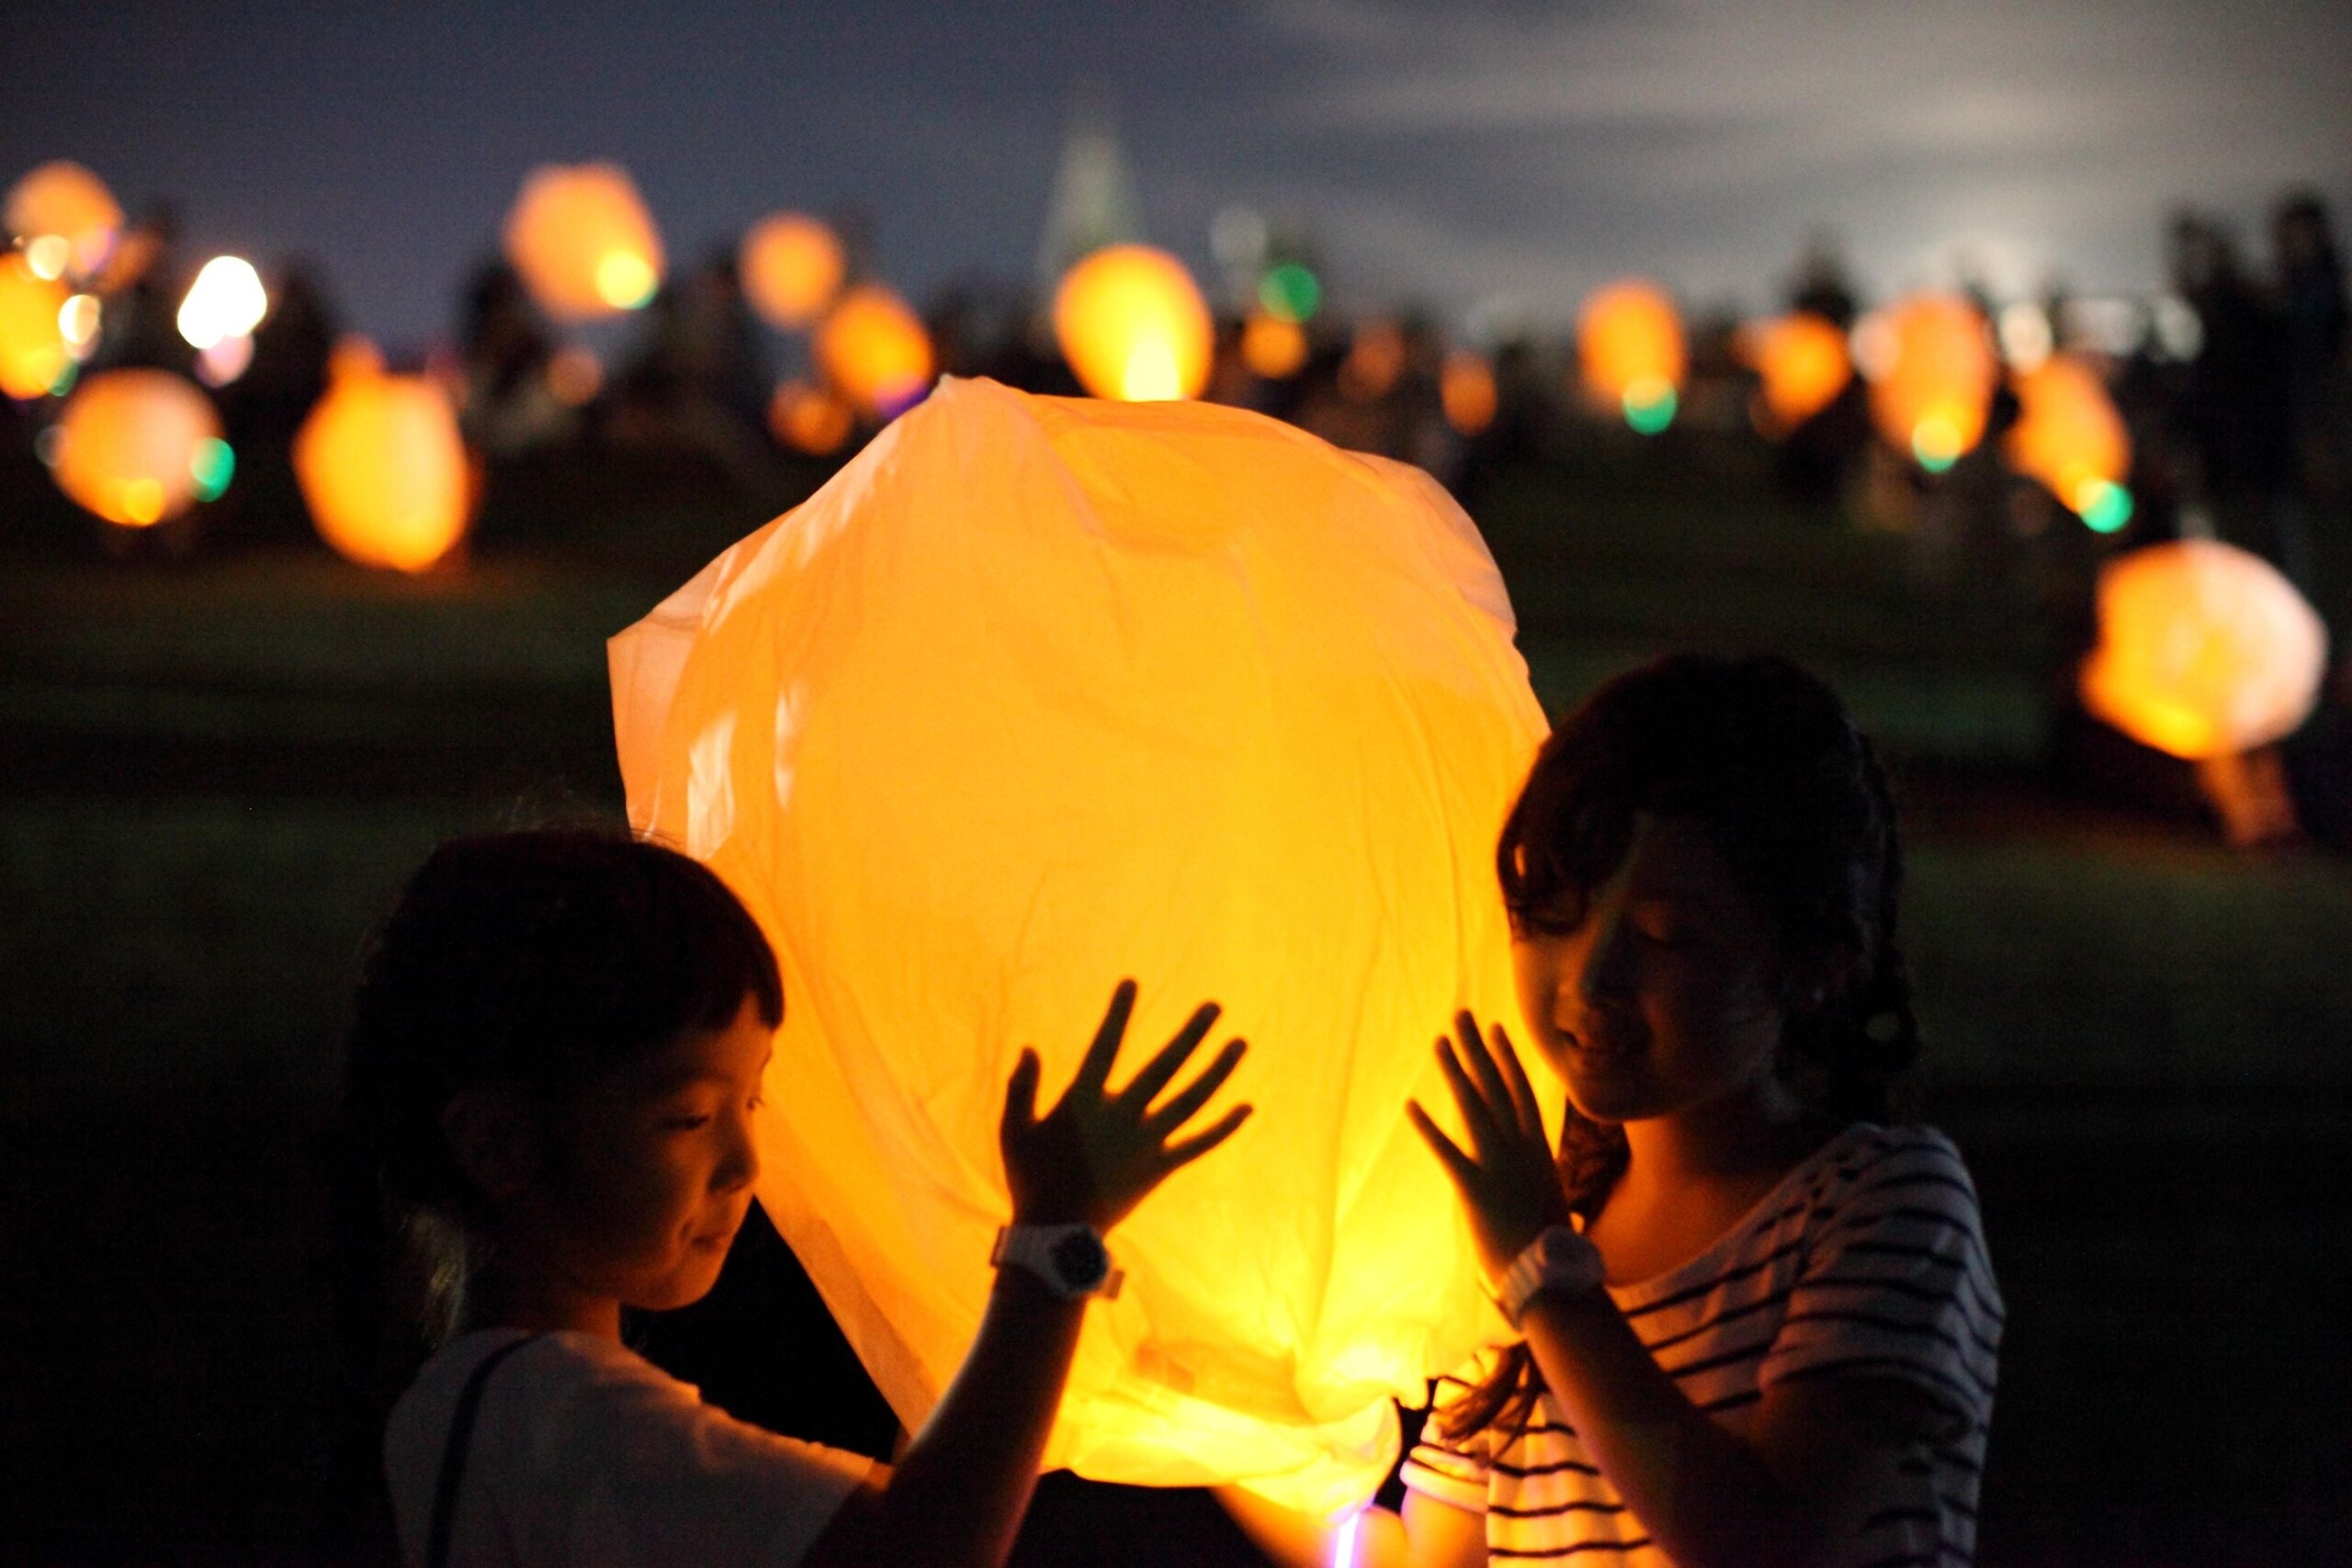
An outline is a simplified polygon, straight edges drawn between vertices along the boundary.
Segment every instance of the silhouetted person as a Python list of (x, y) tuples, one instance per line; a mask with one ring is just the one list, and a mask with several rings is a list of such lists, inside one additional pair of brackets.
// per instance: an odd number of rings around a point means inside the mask
[(254, 333), (252, 359), (244, 373), (217, 395), (237, 469), (220, 514), (220, 532), (233, 538), (304, 541), (312, 535), (291, 466), (290, 448), (301, 425), (325, 389), (328, 361), (337, 333), (334, 315), (312, 265), (298, 258), (286, 264), (272, 293), (269, 310)]
[(2343, 448), (2347, 415), (2346, 352), (2352, 319), (2348, 314), (2344, 270), (2326, 210), (2315, 192), (2294, 192), (2282, 201), (2274, 215), (2273, 238), (2287, 375), (2288, 414), (2298, 491), (2307, 501), (2336, 492), (2342, 486), (2346, 455)]
[(2300, 581), (2304, 574), (2300, 531), (2277, 504), (2288, 488), (2292, 465), (2285, 335), (2278, 314), (2245, 274), (2230, 235), (2218, 225), (2195, 214), (2182, 214), (2172, 225), (2172, 264), (2175, 288), (2199, 316), (2204, 341), (2186, 379), (2181, 421), (2197, 457), (2199, 490), (2245, 533), (2246, 541)]
[(516, 271), (502, 259), (490, 259), (479, 265), (463, 292), (458, 333), (466, 392), (460, 423), (469, 445), (493, 459), (514, 456), (569, 434), (574, 424), (573, 414), (552, 393), (548, 374), (554, 346), (549, 330)]

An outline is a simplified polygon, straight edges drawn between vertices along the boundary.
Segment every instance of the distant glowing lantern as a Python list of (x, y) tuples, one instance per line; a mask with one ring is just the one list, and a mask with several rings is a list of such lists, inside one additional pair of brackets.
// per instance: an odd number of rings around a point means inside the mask
[(1449, 355), (1444, 364), (1440, 387), (1442, 406), (1449, 423), (1461, 436), (1476, 437), (1492, 423), (1498, 409), (1498, 395), (1494, 373), (1484, 355), (1465, 349)]
[(604, 371), (594, 353), (575, 344), (560, 348), (550, 355), (545, 371), (548, 390), (558, 402), (569, 408), (582, 408), (593, 401), (603, 386)]
[(359, 565), (422, 572), (447, 556), (465, 535), (472, 496), (470, 475), (454, 410), (444, 389), (424, 376), (386, 375), (356, 349), (337, 351), (332, 383), (296, 435), (291, 456), (300, 487), (320, 534), (338, 552)]
[(123, 212), (104, 182), (88, 169), (67, 160), (40, 165), (19, 179), (7, 195), (5, 210), (6, 230), (24, 243), (28, 254), (40, 255), (40, 268), (45, 277), (55, 278), (70, 272), (79, 276), (90, 276), (103, 265), (123, 225)]
[(1395, 322), (1375, 319), (1359, 324), (1339, 372), (1338, 386), (1343, 396), (1361, 402), (1377, 401), (1392, 390), (1407, 367), (1408, 349), (1403, 333)]
[(839, 450), (854, 430), (855, 412), (837, 395), (804, 380), (789, 378), (777, 386), (767, 412), (771, 430), (780, 443), (812, 456), (824, 456)]
[(61, 412), (51, 472), (61, 490), (84, 509), (114, 523), (141, 528), (180, 515), (197, 502), (219, 494), (232, 465), (214, 408), (200, 389), (177, 375), (156, 369), (117, 369), (94, 375), (80, 383)]
[(840, 289), (847, 265), (842, 245), (831, 228), (818, 219), (798, 213), (782, 213), (762, 220), (746, 233), (739, 253), (739, 270), (747, 299), (764, 319), (783, 330), (800, 330), (818, 319)]
[(258, 275), (250, 263), (234, 256), (218, 256), (207, 263), (195, 278), (177, 313), (176, 325), (183, 339), (198, 351), (209, 349), (225, 339), (249, 335), (266, 313), (268, 299)]
[(1307, 362), (1311, 347), (1305, 329), (1295, 321), (1262, 310), (1251, 315), (1243, 327), (1240, 344), (1240, 358), (1252, 374), (1268, 380), (1283, 380), (1297, 374)]
[(73, 361), (73, 346), (65, 332), (65, 310), (72, 295), (63, 281), (40, 276), (22, 254), (0, 254), (0, 392), (26, 400), (50, 393)]
[(633, 183), (624, 170), (606, 163), (571, 166), (547, 165), (534, 170), (525, 181), (504, 229), (505, 252), (533, 297), (552, 315), (568, 320), (590, 320), (636, 310), (648, 302), (660, 287), (665, 264), (662, 242)]
[(1828, 406), (1845, 388), (1853, 375), (1845, 334), (1832, 322), (1813, 312), (1800, 311), (1742, 327), (1736, 342), (1743, 359), (1757, 371), (1761, 382), (1761, 424), (1770, 434), (1785, 434)]
[(2061, 354), (2047, 355), (2036, 369), (2012, 378), (2020, 412), (2004, 443), (2005, 457), (2017, 471), (2036, 480), (2098, 533), (2117, 532), (2130, 518), (2132, 502), (2123, 482), (2130, 471), (2130, 442), (2123, 422), (2097, 371), (2078, 355)]
[(2099, 642), (2082, 668), (2080, 692), (2089, 712), (2145, 744), (2186, 760), (2199, 761), (2259, 748), (2295, 731), (2312, 710), (2325, 662), (2327, 633), (2316, 612), (2278, 570), (2256, 556), (2219, 541), (2189, 539), (2130, 551), (2101, 567), (2098, 592)]
[(1965, 299), (1946, 293), (1912, 296), (1858, 323), (1854, 358), (1871, 381), (1869, 403), (1882, 438), (1933, 473), (1946, 470), (1981, 442), (2001, 368), (1982, 314)]
[(1514, 1018), (1507, 928), (1491, 872), (1491, 843), (1545, 724), (1529, 686), (1502, 581), (1470, 521), (1428, 476), (1231, 407), (1035, 399), (985, 381), (947, 380), (805, 503), (732, 547), (612, 646), (616, 736), (632, 821), (713, 864), (776, 943), (791, 999), (771, 1070), (761, 1196), (903, 1422), (919, 1427), (957, 1369), (988, 1300), (992, 1233), (1009, 1213), (995, 1137), (1005, 1078), (1024, 1043), (1040, 1049), (1048, 1087), (1066, 1081), (1118, 976), (1142, 982), (1131, 1042), (1162, 1041), (1203, 997), (1224, 1003), (1224, 1027), (1259, 1043), (1234, 1086), (1259, 1109), (1239, 1136), (1153, 1196), (1110, 1238), (1125, 1288), (1091, 1309), (1044, 1463), (1100, 1479), (1178, 1486), (1230, 1481), (1326, 1517), (1371, 1495), (1396, 1457), (1392, 1396), (1413, 1399), (1489, 1333), (1498, 1333), (1451, 1188), (1399, 1115), (1408, 1095), (1444, 1103), (1429, 1043), (1458, 1007)]
[(839, 299), (818, 329), (814, 344), (815, 359), (829, 383), (865, 412), (888, 419), (922, 398), (933, 378), (934, 365), (930, 337), (921, 319), (896, 293), (876, 283), (853, 287)]
[(1633, 428), (1645, 434), (1664, 430), (1674, 419), (1686, 367), (1686, 350), (1679, 318), (1670, 297), (1655, 283), (1634, 279), (1610, 284), (1589, 296), (1580, 310), (1577, 328), (1579, 365), (1583, 388), (1594, 405), (1622, 415)]
[(1096, 397), (1129, 402), (1197, 398), (1207, 383), (1214, 346), (1214, 325), (1197, 287), (1182, 263), (1164, 252), (1138, 244), (1121, 244), (1096, 251), (1072, 267), (1062, 279), (1053, 306), (1056, 334), (1064, 355), (1080, 383)]

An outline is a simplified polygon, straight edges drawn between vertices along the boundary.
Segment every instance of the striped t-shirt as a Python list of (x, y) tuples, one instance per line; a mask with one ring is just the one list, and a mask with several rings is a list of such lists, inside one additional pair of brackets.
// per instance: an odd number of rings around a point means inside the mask
[[(1901, 1460), (1900, 1495), (1883, 1498), (1837, 1562), (1861, 1568), (1973, 1562), (1976, 1497), (1994, 1389), (2003, 1309), (1983, 1240), (1973, 1182), (1951, 1140), (1930, 1128), (1860, 1125), (1846, 1129), (1795, 1168), (1717, 1243), (1680, 1269), (1610, 1292), (1646, 1347), (1689, 1397), (1735, 1431), (1744, 1431), (1764, 1390), (1803, 1377), (1848, 1375), (1898, 1379), (1925, 1390), (1959, 1419)], [(1403, 1466), (1406, 1485), (1437, 1500), (1484, 1515), (1489, 1559), (1666, 1563), (1664, 1554), (1590, 1460), (1547, 1390), (1520, 1432), (1485, 1430), (1455, 1444), (1442, 1437), (1443, 1412), (1485, 1377), (1501, 1352), (1489, 1348), (1458, 1379), (1442, 1379), (1426, 1434)]]

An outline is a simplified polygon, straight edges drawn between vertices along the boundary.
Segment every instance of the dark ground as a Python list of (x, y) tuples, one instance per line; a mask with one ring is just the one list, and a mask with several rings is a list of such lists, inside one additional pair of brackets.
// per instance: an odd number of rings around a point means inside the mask
[[(392, 582), (296, 551), (189, 566), (7, 561), (0, 589), (0, 1562), (311, 1561), (327, 1543), (335, 1379), (320, 1154), (334, 1088), (337, 1019), (361, 935), (424, 852), (445, 833), (568, 808), (616, 808), (600, 639), (635, 618), (733, 528), (634, 570), (495, 550), (459, 575)], [(1806, 520), (1718, 509), (1630, 529), (1606, 498), (1579, 506), (1529, 490), (1489, 496), (1479, 509), (1519, 600), (1540, 691), (1556, 705), (1607, 671), (1668, 644), (1781, 647), (1831, 673), (1897, 761), (1914, 859), (1906, 924), (1931, 1058), (1930, 1106), (1975, 1168), (2010, 1314), (1980, 1537), (1985, 1563), (2313, 1563), (2352, 1559), (2352, 862), (2319, 849), (2231, 853), (2179, 808), (2183, 780), (2155, 768), (2136, 806), (2091, 805), (2050, 767), (2065, 747), (2049, 671), (2064, 664), (2065, 611), (2032, 575), (1939, 574), (1901, 546)], [(654, 1352), (743, 1413), (842, 1441), (876, 1440), (870, 1391), (817, 1329), (787, 1350), (773, 1325), (810, 1310), (787, 1251), (752, 1226), (712, 1301), (650, 1329)], [(1134, 1494), (1057, 1479), (1040, 1493), (1023, 1562), (1245, 1561), (1199, 1494)]]

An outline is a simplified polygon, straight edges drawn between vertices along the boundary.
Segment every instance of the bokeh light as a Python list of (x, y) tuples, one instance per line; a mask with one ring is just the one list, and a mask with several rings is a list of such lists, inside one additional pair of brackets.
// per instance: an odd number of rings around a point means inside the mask
[(1283, 380), (1296, 375), (1307, 363), (1311, 347), (1306, 330), (1297, 322), (1261, 310), (1250, 316), (1242, 330), (1239, 352), (1244, 364), (1255, 375), (1266, 380)]
[(28, 400), (47, 395), (74, 362), (70, 344), (62, 322), (70, 295), (67, 286), (57, 278), (41, 276), (21, 253), (0, 254), (0, 391), (15, 399)]
[(1929, 473), (1948, 469), (1981, 442), (2001, 370), (1984, 317), (1969, 300), (1952, 294), (1928, 293), (1910, 296), (1859, 322), (1853, 343), (1856, 364), (1871, 380), (1870, 405), (1874, 423), (1888, 445), (1913, 457)]
[(1452, 352), (1444, 361), (1440, 386), (1442, 405), (1449, 424), (1464, 437), (1476, 437), (1490, 426), (1498, 410), (1498, 391), (1492, 369), (1484, 355), (1467, 349)]
[(70, 161), (56, 161), (33, 169), (12, 186), (6, 200), (5, 220), (8, 231), (24, 243), (28, 252), (39, 252), (45, 276), (56, 278), (69, 272), (81, 276), (92, 276), (104, 265), (122, 229), (123, 212), (103, 180), (87, 168)]
[(1578, 365), (1583, 390), (1594, 406), (1619, 413), (1638, 432), (1653, 435), (1670, 424), (1679, 407), (1679, 390), (1686, 370), (1687, 354), (1679, 316), (1670, 297), (1659, 286), (1643, 279), (1626, 279), (1603, 287), (1588, 297), (1580, 310), (1577, 327)]
[(816, 360), (829, 384), (866, 414), (890, 418), (923, 397), (935, 371), (931, 338), (920, 317), (899, 295), (883, 285), (869, 283), (852, 288), (841, 297), (818, 328), (814, 346)]
[(210, 401), (199, 389), (181, 377), (159, 369), (133, 368), (104, 371), (81, 381), (60, 414), (51, 473), (60, 489), (78, 504), (104, 520), (142, 528), (182, 514), (200, 498), (214, 478), (225, 488), (220, 424)]
[(1408, 345), (1402, 330), (1393, 321), (1375, 318), (1359, 323), (1348, 354), (1339, 368), (1338, 386), (1342, 395), (1355, 401), (1371, 402), (1385, 397), (1394, 389), (1408, 365)]
[(345, 558), (362, 565), (416, 573), (447, 558), (465, 536), (473, 500), (472, 478), (451, 401), (440, 385), (426, 377), (384, 374), (367, 354), (338, 354), (331, 385), (296, 434), (291, 457), (300, 488), (322, 538)]
[(779, 384), (770, 402), (767, 417), (771, 432), (780, 443), (811, 456), (828, 456), (842, 448), (854, 430), (855, 411), (840, 397), (804, 379), (789, 378)]
[(1266, 311), (1284, 321), (1301, 324), (1310, 321), (1321, 308), (1323, 294), (1322, 283), (1314, 272), (1302, 263), (1287, 262), (1270, 268), (1261, 278), (1258, 288), (1258, 301)]
[(269, 300), (258, 274), (248, 261), (226, 254), (207, 262), (189, 288), (177, 312), (176, 326), (184, 341), (199, 351), (209, 349), (223, 340), (250, 334), (266, 314)]
[(1758, 424), (1768, 435), (1784, 435), (1828, 406), (1850, 382), (1853, 371), (1845, 333), (1826, 318), (1809, 311), (1797, 311), (1742, 326), (1736, 342), (1739, 355), (1759, 377)]
[(2096, 368), (2078, 355), (2059, 354), (2046, 356), (2036, 370), (2012, 376), (2011, 384), (2018, 403), (2018, 418), (2004, 438), (2003, 454), (2014, 470), (2037, 481), (2098, 532), (2117, 532), (2129, 519), (2132, 506), (2123, 484), (2131, 468), (2131, 444), (2125, 425)]
[(96, 296), (85, 293), (71, 295), (59, 310), (58, 325), (68, 352), (76, 359), (84, 358), (95, 344), (103, 319), (101, 303)]
[(1165, 252), (1139, 244), (1121, 244), (1095, 251), (1069, 270), (1057, 290), (1053, 316), (1057, 343), (1078, 380), (1094, 396), (1125, 402), (1197, 398), (1207, 383), (1214, 349), (1214, 324), (1199, 289), (1181, 261)]
[(505, 252), (535, 299), (554, 317), (577, 321), (632, 311), (647, 303), (660, 288), (665, 257), (658, 232), (628, 173), (610, 163), (570, 166), (544, 165), (526, 176), (504, 229)]
[(820, 219), (788, 211), (765, 218), (748, 231), (739, 249), (739, 272), (747, 300), (762, 317), (778, 328), (797, 332), (819, 319), (839, 290), (846, 272), (845, 250), (832, 229)]
[(560, 403), (570, 408), (582, 408), (593, 401), (602, 388), (604, 378), (603, 367), (594, 352), (580, 344), (569, 344), (555, 351), (549, 357), (545, 374), (549, 393)]
[(2080, 671), (2080, 695), (2090, 713), (2144, 744), (2180, 758), (2199, 761), (2251, 750), (2285, 738), (2301, 725), (2315, 703), (2325, 665), (2328, 635), (2319, 615), (2286, 578), (2261, 558), (2220, 541), (2189, 538), (2128, 552), (2102, 566), (2098, 585), (2098, 643)]

